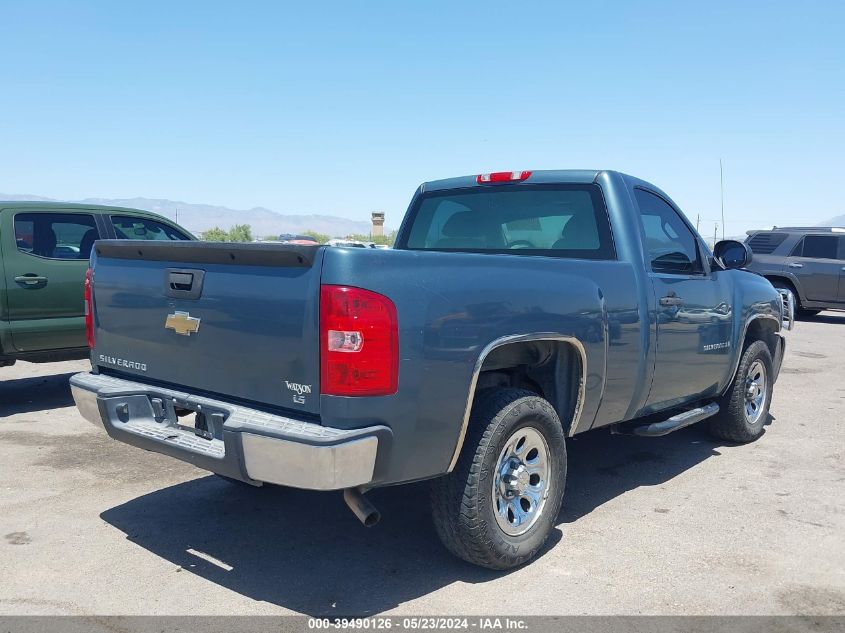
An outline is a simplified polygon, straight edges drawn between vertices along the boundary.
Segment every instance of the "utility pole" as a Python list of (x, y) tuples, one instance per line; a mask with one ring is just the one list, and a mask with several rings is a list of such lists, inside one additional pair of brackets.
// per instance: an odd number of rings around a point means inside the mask
[(700, 214), (701, 213), (697, 214), (696, 227), (696, 231), (699, 232), (700, 232)]
[(724, 231), (725, 224), (724, 205), (724, 188), (723, 167), (723, 163), (721, 157), (719, 161), (720, 167), (720, 181), (721, 203), (721, 210), (722, 232), (722, 238), (724, 239), (725, 236)]
[(718, 223), (714, 223), (714, 247), (718, 239)]

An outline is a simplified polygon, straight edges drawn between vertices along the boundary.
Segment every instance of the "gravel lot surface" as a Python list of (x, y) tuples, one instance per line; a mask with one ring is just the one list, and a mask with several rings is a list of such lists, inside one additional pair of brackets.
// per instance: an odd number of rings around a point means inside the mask
[(716, 442), (695, 426), (659, 439), (613, 436), (603, 430), (580, 436), (569, 442), (570, 470), (566, 495), (556, 530), (542, 556), (526, 567), (504, 574), (477, 569), (452, 558), (442, 549), (430, 523), (425, 485), (387, 489), (370, 494), (384, 517), (376, 528), (364, 529), (343, 504), (339, 493), (314, 493), (280, 488), (242, 489), (175, 460), (116, 443), (76, 413), (67, 383), (70, 374), (87, 368), (87, 361), (0, 368), (0, 614), (252, 614), (369, 615), (379, 613), (443, 614), (845, 614), (845, 314), (827, 312), (790, 332), (786, 361), (772, 401), (772, 422), (760, 442), (738, 447)]

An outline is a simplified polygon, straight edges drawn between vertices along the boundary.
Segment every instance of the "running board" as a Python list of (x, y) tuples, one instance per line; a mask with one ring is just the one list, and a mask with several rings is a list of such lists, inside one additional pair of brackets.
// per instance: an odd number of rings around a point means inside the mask
[(679, 413), (663, 421), (631, 427), (622, 427), (617, 424), (613, 431), (616, 433), (627, 434), (649, 437), (657, 437), (665, 435), (677, 430), (681, 429), (717, 414), (720, 408), (718, 404), (714, 402), (700, 407)]

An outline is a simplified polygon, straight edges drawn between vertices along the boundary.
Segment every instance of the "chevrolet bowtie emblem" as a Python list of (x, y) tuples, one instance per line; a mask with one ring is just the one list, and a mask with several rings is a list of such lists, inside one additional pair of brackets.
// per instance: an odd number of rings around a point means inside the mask
[(192, 333), (198, 332), (201, 319), (193, 317), (192, 318), (188, 312), (176, 311), (173, 314), (169, 314), (166, 319), (165, 328), (174, 330), (178, 334), (188, 336)]

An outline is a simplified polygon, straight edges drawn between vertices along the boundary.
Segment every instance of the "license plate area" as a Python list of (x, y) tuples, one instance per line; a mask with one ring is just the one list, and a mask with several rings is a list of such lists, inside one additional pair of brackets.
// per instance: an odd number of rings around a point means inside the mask
[(222, 440), (223, 425), (228, 415), (227, 411), (213, 408), (189, 400), (181, 401), (175, 398), (166, 400), (161, 398), (153, 397), (150, 399), (156, 421), (192, 433), (198, 437), (208, 440)]

